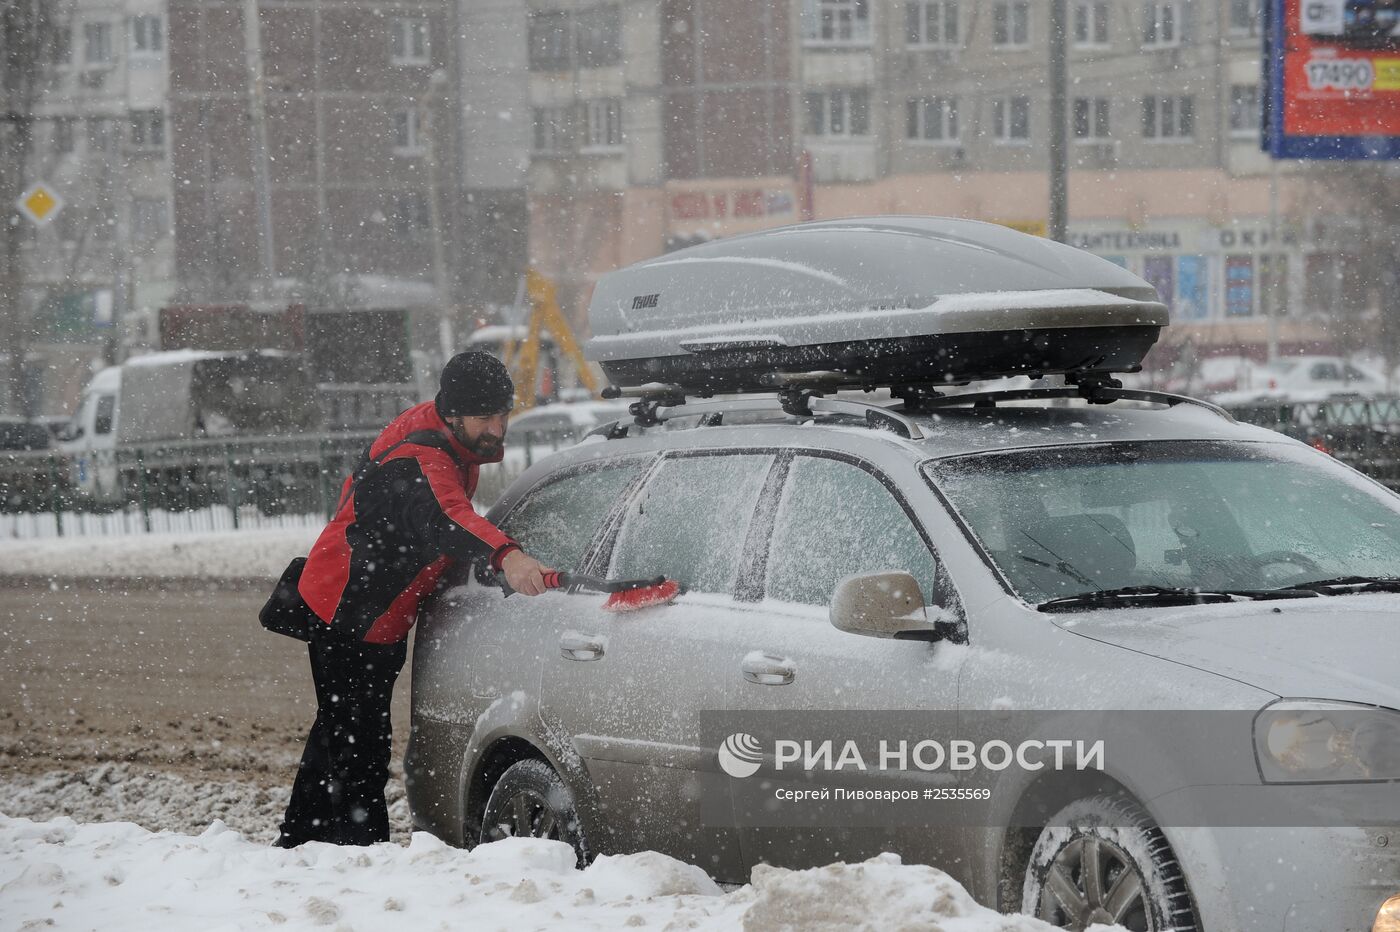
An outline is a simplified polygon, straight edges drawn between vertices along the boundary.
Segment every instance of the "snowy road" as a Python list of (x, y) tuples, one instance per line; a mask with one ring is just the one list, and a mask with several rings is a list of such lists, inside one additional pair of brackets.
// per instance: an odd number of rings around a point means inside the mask
[[(15, 817), (131, 820), (147, 828), (199, 832), (217, 817), (253, 839), (272, 839), (315, 705), (303, 647), (261, 630), (254, 619), (264, 593), (246, 588), (220, 589), (192, 581), (167, 581), (157, 588), (136, 584), (70, 585), (0, 585), (0, 720), (0, 811)], [(398, 766), (407, 734), (408, 689), (397, 690), (395, 707), (396, 763), (390, 798), (402, 800)], [(395, 807), (397, 838), (407, 840), (407, 810), (401, 802)]]

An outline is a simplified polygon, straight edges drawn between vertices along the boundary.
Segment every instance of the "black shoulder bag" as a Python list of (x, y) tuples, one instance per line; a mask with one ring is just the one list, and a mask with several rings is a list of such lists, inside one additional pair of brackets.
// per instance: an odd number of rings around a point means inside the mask
[[(299, 583), (307, 561), (307, 557), (297, 557), (290, 562), (279, 578), (270, 597), (259, 612), (259, 620), (263, 628), (269, 631), (309, 642), (316, 625), (324, 624), (305, 601), (299, 591)], [(457, 461), (449, 441), (436, 431), (420, 430), (409, 434), (402, 440), (390, 446), (372, 459), (367, 448), (352, 476), (350, 487), (339, 502), (334, 513), (338, 514), (346, 500), (365, 477), (394, 451), (405, 444), (427, 446), (446, 451)]]

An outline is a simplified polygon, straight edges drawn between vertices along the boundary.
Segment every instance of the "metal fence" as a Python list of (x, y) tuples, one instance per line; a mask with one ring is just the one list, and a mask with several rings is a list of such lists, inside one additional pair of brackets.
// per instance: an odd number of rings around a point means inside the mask
[[(345, 480), (376, 435), (372, 432), (240, 439), (233, 441), (183, 441), (81, 453), (0, 451), (0, 539), (65, 536), (214, 531), (321, 525), (333, 510)], [(483, 467), (475, 500), (482, 509), (494, 502), (514, 478), (538, 459), (576, 440), (570, 433), (529, 433), (511, 437), (504, 462)]]
[(1238, 420), (1280, 432), (1318, 448), (1395, 490), (1400, 491), (1400, 397), (1360, 397), (1307, 402), (1275, 402), (1233, 407), (1229, 411)]

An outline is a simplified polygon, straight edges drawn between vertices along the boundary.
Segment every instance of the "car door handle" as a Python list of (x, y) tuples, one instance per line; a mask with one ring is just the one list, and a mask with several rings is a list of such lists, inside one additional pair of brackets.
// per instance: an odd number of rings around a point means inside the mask
[(606, 638), (598, 635), (590, 635), (573, 632), (565, 632), (561, 637), (560, 643), (561, 653), (565, 659), (580, 661), (591, 661), (601, 659), (605, 653), (606, 645)]
[(754, 653), (744, 658), (741, 667), (746, 680), (761, 685), (788, 685), (794, 681), (796, 670), (795, 665), (791, 660), (768, 654)]

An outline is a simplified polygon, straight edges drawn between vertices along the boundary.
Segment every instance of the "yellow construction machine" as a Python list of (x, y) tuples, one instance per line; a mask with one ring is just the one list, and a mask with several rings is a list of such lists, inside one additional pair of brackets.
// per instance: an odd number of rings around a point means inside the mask
[(518, 413), (536, 405), (536, 390), (543, 335), (547, 330), (559, 350), (574, 363), (580, 383), (595, 397), (600, 387), (591, 365), (585, 360), (579, 342), (559, 306), (555, 284), (534, 269), (528, 269), (525, 278), (525, 298), (530, 309), (526, 333), (519, 342), (507, 338), (502, 345), (503, 361), (511, 371), (516, 388), (514, 411)]

